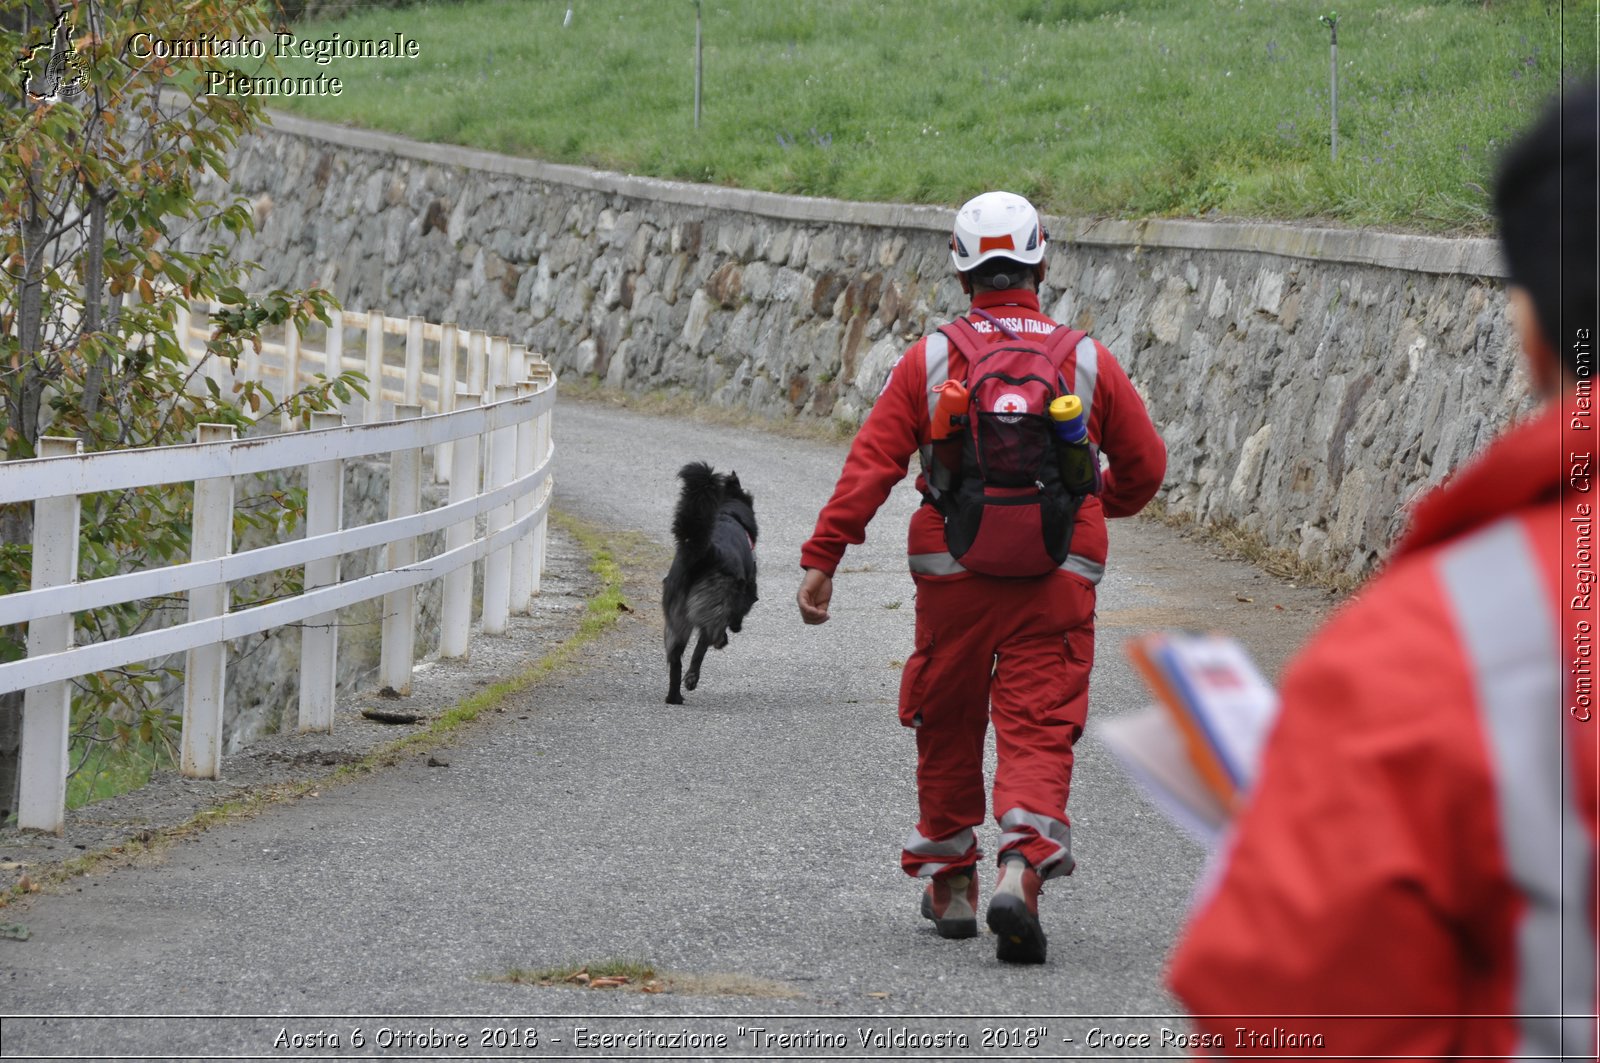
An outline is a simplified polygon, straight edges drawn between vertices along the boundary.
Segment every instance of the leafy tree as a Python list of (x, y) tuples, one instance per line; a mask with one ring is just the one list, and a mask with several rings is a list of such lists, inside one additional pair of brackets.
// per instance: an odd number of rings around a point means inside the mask
[[(218, 358), (236, 368), (246, 343), (259, 349), (263, 328), (328, 320), (333, 298), (321, 288), (247, 295), (251, 264), (231, 257), (233, 238), (253, 224), (243, 197), (206, 198), (199, 189), (207, 169), (226, 179), (229, 148), (265, 119), (259, 99), (202, 94), (205, 72), (224, 67), (218, 58), (137, 58), (153, 49), (128, 47), (136, 33), (158, 40), (239, 40), (271, 32), (263, 6), (234, 0), (146, 0), (135, 4), (89, 0), (0, 0), (0, 52), (29, 59), (0, 65), (0, 397), (3, 406), (3, 445), (6, 459), (31, 458), (41, 435), (77, 436), (88, 451), (191, 442), (197, 423), (232, 423), (242, 430), (285, 409), (298, 418), (360, 390), (358, 373), (319, 379), (295, 394), (275, 395), (257, 381), (243, 381), (224, 394), (206, 374), (204, 362)], [(186, 558), (189, 538), (188, 488), (167, 487), (87, 496), (83, 500), (81, 578)], [(142, 665), (79, 681), (74, 719), (78, 746), (170, 743), (174, 719), (154, 693), (167, 670)], [(31, 506), (0, 507), (0, 595), (29, 586)], [(112, 637), (160, 623), (161, 602), (146, 602), (79, 615), (79, 641)], [(21, 695), (0, 696), (0, 818), (14, 809)], [(174, 327), (183, 299), (220, 301), (202, 363), (194, 365), (180, 348)], [(240, 505), (234, 531), (294, 521), (298, 499), (282, 491), (262, 505)], [(0, 660), (24, 654), (22, 630), (0, 631)], [(262, 593), (290, 591), (288, 577)]]

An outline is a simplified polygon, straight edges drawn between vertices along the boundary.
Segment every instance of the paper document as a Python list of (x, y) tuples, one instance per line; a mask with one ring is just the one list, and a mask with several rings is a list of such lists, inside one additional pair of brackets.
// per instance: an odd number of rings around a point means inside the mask
[(1278, 701), (1276, 693), (1236, 640), (1218, 634), (1163, 633), (1145, 636), (1129, 644), (1128, 653), (1158, 699), (1158, 709), (1105, 721), (1097, 730), (1132, 773), (1170, 815), (1203, 841), (1213, 841), (1253, 782), (1262, 747), (1277, 712)]

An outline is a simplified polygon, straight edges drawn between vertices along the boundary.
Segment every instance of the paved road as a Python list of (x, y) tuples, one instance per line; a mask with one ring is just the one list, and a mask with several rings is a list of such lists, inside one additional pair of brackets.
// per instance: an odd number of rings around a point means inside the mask
[[(903, 483), (837, 578), (832, 623), (805, 629), (793, 608), (798, 550), (841, 465), (844, 447), (566, 402), (557, 410), (558, 506), (591, 521), (667, 542), (677, 466), (695, 457), (737, 470), (758, 501), (763, 598), (728, 650), (709, 655), (701, 687), (680, 707), (667, 707), (653, 571), (634, 585), (636, 612), (574, 668), (523, 694), (513, 710), (473, 729), (450, 748), (448, 771), (412, 763), (179, 844), (163, 866), (102, 875), (81, 891), (33, 899), (24, 912), (33, 940), (0, 943), (0, 1013), (428, 1015), (688, 1014), (676, 1027), (734, 1034), (726, 1015), (1122, 1015), (1173, 1011), (1159, 975), (1204, 855), (1137, 797), (1093, 737), (1092, 720), (1145, 702), (1117, 646), (1129, 632), (1161, 624), (1221, 624), (1245, 631), (1272, 666), (1322, 607), (1315, 594), (1283, 586), (1152, 523), (1119, 522), (1101, 598), (1101, 643), (1071, 806), (1077, 874), (1049, 885), (1042, 905), (1052, 961), (1041, 970), (999, 967), (991, 938), (943, 942), (914, 913), (919, 888), (897, 870), (898, 847), (914, 816), (912, 736), (895, 721), (898, 668), (912, 648), (911, 584), (903, 563), (904, 524), (917, 499)], [(276, 1033), (350, 1032), (335, 1020), (18, 1022), (0, 1028), (0, 1053), (271, 1053)], [(510, 970), (620, 958), (646, 959), (662, 970), (724, 977), (753, 996), (641, 995), (494, 983), (485, 977)]]

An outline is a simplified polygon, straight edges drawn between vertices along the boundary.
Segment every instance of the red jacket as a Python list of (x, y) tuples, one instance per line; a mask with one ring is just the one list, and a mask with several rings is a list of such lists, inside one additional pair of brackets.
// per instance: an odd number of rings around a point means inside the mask
[[(911, 457), (931, 440), (924, 338), (912, 345), (896, 363), (883, 390), (855, 438), (832, 497), (820, 513), (812, 537), (802, 547), (801, 564), (832, 576), (848, 545), (864, 542), (866, 525), (907, 471)], [(1099, 498), (1090, 497), (1080, 509), (1071, 544), (1080, 573), (1096, 583), (1107, 554), (1106, 518), (1134, 515), (1156, 494), (1165, 472), (1166, 452), (1141, 399), (1112, 355), (1096, 340), (1084, 339), (1096, 350), (1096, 379), (1090, 406), (1088, 433), (1110, 462)], [(973, 298), (973, 308), (986, 310), (1014, 331), (1042, 339), (1056, 324), (1040, 312), (1037, 294), (1024, 290), (981, 293)], [(915, 512), (909, 530), (908, 553), (915, 558), (947, 553), (941, 516), (930, 503)], [(967, 364), (958, 349), (950, 345), (948, 379), (963, 380)], [(973, 327), (997, 340), (1004, 338), (988, 322), (972, 317)], [(1073, 380), (1074, 354), (1065, 365), (1067, 380)], [(920, 473), (917, 487), (926, 488)]]
[[(1169, 982), (1223, 1055), (1300, 1051), (1329, 1058), (1556, 1056), (1595, 1059), (1596, 808), (1600, 795), (1600, 720), (1585, 720), (1592, 655), (1578, 625), (1593, 627), (1593, 495), (1565, 459), (1593, 444), (1563, 436), (1563, 413), (1556, 404), (1501, 438), (1476, 462), (1421, 502), (1387, 569), (1313, 639), (1285, 673), (1279, 721), (1265, 751), (1260, 778), (1226, 850), (1226, 866), (1207, 886), (1172, 961)], [(1251, 1016), (1383, 1016), (1359, 1019), (1229, 1018)], [(1325, 1041), (1286, 1041), (1272, 1030)], [(1586, 1014), (1584, 1019), (1508, 1017)]]

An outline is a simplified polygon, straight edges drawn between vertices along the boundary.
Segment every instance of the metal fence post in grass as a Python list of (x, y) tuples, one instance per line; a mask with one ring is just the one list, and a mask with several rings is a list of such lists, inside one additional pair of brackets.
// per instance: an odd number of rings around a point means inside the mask
[(1335, 11), (1318, 18), (1330, 30), (1330, 141), (1331, 161), (1337, 162), (1338, 132), (1338, 105), (1337, 26), (1339, 17)]
[[(63, 828), (69, 761), (72, 682), (62, 680), (27, 689), (23, 696), (18, 823), (19, 828), (57, 832)], [(75, 494), (37, 500), (34, 504), (31, 587), (35, 589), (75, 582), (78, 568), (80, 501)], [(64, 651), (72, 646), (74, 616), (69, 613), (29, 621), (26, 649), (29, 657)], [(39, 458), (82, 454), (82, 443), (75, 438), (42, 437), (37, 451)]]
[[(445, 657), (466, 658), (469, 649), (471, 618), (473, 566), (464, 564), (444, 575), (441, 611), (440, 655)], [(467, 501), (479, 492), (479, 437), (469, 436), (454, 441), (448, 502), (454, 504)], [(471, 517), (447, 528), (445, 532), (445, 550), (450, 551), (466, 546), (474, 537), (477, 522)], [(462, 392), (456, 396), (456, 409), (466, 409), (480, 405), (481, 396), (472, 392)]]
[[(338, 640), (337, 611), (331, 610), (307, 619), (301, 630), (301, 655), (298, 730), (331, 732), (333, 728), (333, 711), (336, 698), (336, 669)], [(307, 490), (306, 513), (304, 525), (306, 537), (338, 532), (342, 527), (343, 483), (343, 460), (336, 458), (307, 465)], [(305, 562), (304, 587), (306, 592), (338, 583), (340, 578), (340, 556), (334, 556)], [(342, 427), (344, 416), (335, 412), (314, 412), (311, 416), (311, 429), (316, 430)]]
[(702, 35), (701, 0), (694, 0), (695, 12), (695, 71), (694, 94), (694, 128), (698, 130), (701, 124), (702, 89)]
[[(415, 641), (416, 587), (407, 587), (384, 595), (380, 655), (380, 682), (398, 694), (408, 696), (411, 692)], [(420, 511), (422, 450), (419, 446), (392, 452), (389, 473), (389, 520), (410, 516)], [(417, 559), (417, 540), (412, 536), (389, 542), (387, 549), (387, 570), (392, 571), (413, 564)], [(421, 417), (421, 406), (401, 402), (395, 406), (395, 421)]]
[[(183, 775), (194, 778), (219, 778), (226, 674), (227, 643), (221, 641), (186, 651), (186, 658), (180, 768)], [(194, 489), (191, 560), (208, 560), (224, 557), (231, 552), (234, 490), (231, 475), (195, 481)], [(228, 586), (223, 583), (193, 589), (189, 595), (189, 621), (196, 621), (220, 616), (228, 610)], [(233, 442), (236, 433), (232, 425), (202, 424), (198, 426), (197, 443)]]
[[(509, 612), (511, 551), (508, 544), (490, 552), (485, 562), (481, 632), (487, 635), (501, 635), (507, 631)], [(514, 477), (516, 462), (516, 425), (497, 426), (490, 434), (487, 478), (485, 486), (487, 490), (497, 489), (511, 482)], [(513, 505), (500, 505), (489, 513), (488, 532), (492, 535), (511, 524), (514, 512)], [(494, 399), (497, 405), (516, 398), (517, 388), (503, 384), (495, 388)]]

